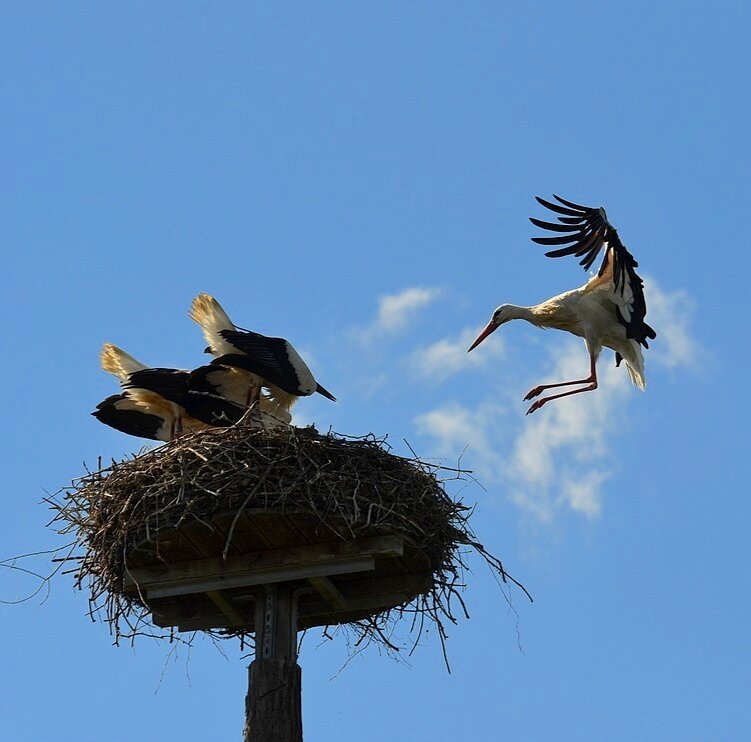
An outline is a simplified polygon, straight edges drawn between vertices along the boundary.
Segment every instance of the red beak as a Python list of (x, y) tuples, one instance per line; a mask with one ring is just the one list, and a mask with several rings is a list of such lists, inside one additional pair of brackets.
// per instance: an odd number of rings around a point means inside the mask
[(500, 326), (491, 320), (482, 331), (475, 340), (470, 347), (467, 352), (470, 352), (495, 330)]

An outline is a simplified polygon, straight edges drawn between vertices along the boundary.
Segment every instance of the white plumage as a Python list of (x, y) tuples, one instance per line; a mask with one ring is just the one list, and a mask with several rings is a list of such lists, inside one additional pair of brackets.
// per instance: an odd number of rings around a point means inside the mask
[(100, 361), (102, 369), (112, 374), (123, 384), (127, 383), (131, 374), (147, 368), (147, 366), (138, 361), (133, 357), (118, 347), (110, 343), (104, 343), (100, 355)]
[(170, 376), (188, 374), (175, 369), (151, 369), (120, 348), (110, 343), (104, 343), (100, 355), (101, 368), (116, 377), (124, 391), (119, 400), (112, 399), (110, 406), (113, 411), (125, 411), (133, 413), (140, 411), (144, 414), (160, 417), (169, 428), (168, 438), (161, 433), (157, 439), (162, 440), (170, 440), (184, 432), (194, 432), (208, 428), (208, 424), (197, 419), (188, 414), (184, 406), (153, 388), (147, 388), (133, 383), (133, 377), (143, 376), (139, 372), (152, 372), (159, 377), (161, 371)]
[(317, 382), (312, 372), (288, 340), (282, 338), (270, 337), (254, 332), (237, 328), (216, 299), (205, 293), (201, 293), (193, 301), (188, 315), (201, 327), (208, 346), (205, 350), (215, 356), (214, 364), (231, 367), (243, 373), (236, 380), (238, 385), (246, 384), (249, 389), (247, 405), (260, 397), (262, 388), (266, 387), (270, 393), (270, 399), (280, 412), (287, 416), (297, 397), (310, 395), (317, 392), (334, 401), (334, 397)]
[(556, 196), (557, 204), (537, 198), (540, 203), (558, 214), (558, 223), (545, 222), (532, 218), (533, 224), (552, 231), (566, 234), (562, 236), (532, 238), (541, 245), (566, 245), (545, 254), (551, 257), (574, 255), (583, 259), (579, 263), (588, 271), (601, 249), (606, 249), (598, 274), (581, 287), (561, 294), (539, 304), (527, 307), (505, 304), (495, 309), (490, 321), (470, 347), (470, 352), (503, 323), (520, 318), (542, 328), (553, 328), (569, 332), (584, 339), (590, 357), (590, 375), (586, 378), (535, 387), (525, 396), (525, 400), (533, 399), (546, 389), (574, 385), (587, 385), (582, 388), (542, 398), (533, 403), (526, 413), (531, 414), (550, 400), (597, 389), (596, 361), (604, 346), (616, 351), (616, 366), (623, 360), (633, 384), (642, 390), (646, 387), (642, 346), (648, 348), (647, 340), (656, 337), (654, 330), (645, 322), (646, 308), (642, 279), (634, 272), (638, 264), (622, 244), (615, 229), (608, 223), (605, 210), (581, 206)]

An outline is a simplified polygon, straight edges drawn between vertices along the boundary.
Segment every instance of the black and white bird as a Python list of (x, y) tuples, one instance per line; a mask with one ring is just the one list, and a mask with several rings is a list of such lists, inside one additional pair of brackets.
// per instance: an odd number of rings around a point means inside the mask
[(288, 413), (297, 398), (319, 393), (335, 402), (335, 397), (319, 384), (308, 367), (289, 341), (282, 338), (270, 337), (238, 328), (230, 319), (217, 300), (205, 293), (201, 293), (193, 300), (189, 315), (202, 329), (208, 345), (206, 351), (216, 356), (215, 365), (232, 367), (245, 372), (244, 381), (250, 390), (246, 402), (250, 404), (260, 396), (262, 387), (269, 389), (272, 400)]
[[(242, 369), (214, 362), (191, 371), (188, 382), (190, 390), (220, 397), (234, 404), (241, 414), (245, 413), (252, 399), (256, 396), (257, 384), (250, 373)], [(248, 420), (249, 424), (258, 423), (263, 427), (275, 427), (279, 425), (289, 425), (292, 418), (288, 411), (278, 402), (265, 392), (258, 396), (256, 402), (260, 415), (254, 415)]]
[(157, 399), (155, 404), (148, 403), (141, 399), (131, 398), (127, 392), (119, 395), (113, 395), (103, 400), (91, 414), (102, 423), (129, 435), (152, 440), (169, 441), (175, 437), (176, 423), (172, 407), (161, 403)]
[(648, 348), (648, 339), (656, 338), (656, 332), (644, 321), (647, 311), (642, 280), (636, 273), (637, 262), (622, 243), (615, 228), (609, 222), (604, 209), (581, 206), (554, 195), (558, 204), (536, 197), (539, 203), (559, 215), (558, 223), (529, 219), (536, 226), (561, 234), (554, 237), (534, 237), (533, 242), (548, 246), (562, 246), (546, 253), (548, 257), (576, 256), (585, 270), (589, 270), (599, 253), (604, 249), (604, 258), (597, 274), (583, 286), (529, 307), (503, 304), (494, 311), (489, 322), (470, 347), (470, 352), (503, 323), (516, 319), (523, 319), (539, 327), (563, 330), (584, 338), (590, 361), (590, 374), (587, 378), (537, 386), (524, 397), (529, 401), (547, 389), (576, 385), (586, 385), (581, 388), (541, 398), (531, 405), (526, 414), (532, 413), (549, 401), (598, 388), (596, 361), (603, 347), (615, 350), (616, 366), (624, 361), (633, 384), (642, 390), (646, 388), (643, 357), (641, 347)]
[(184, 432), (192, 432), (211, 426), (227, 426), (238, 421), (244, 413), (244, 408), (218, 395), (190, 389), (190, 371), (170, 368), (148, 367), (111, 343), (105, 343), (100, 354), (102, 368), (112, 374), (119, 380), (127, 398), (147, 409), (149, 413), (161, 415), (163, 419), (170, 419), (172, 424), (171, 439)]

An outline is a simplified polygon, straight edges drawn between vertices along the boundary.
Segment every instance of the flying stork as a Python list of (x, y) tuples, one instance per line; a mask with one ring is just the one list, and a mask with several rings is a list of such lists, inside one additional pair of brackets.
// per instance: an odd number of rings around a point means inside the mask
[(490, 321), (471, 345), (469, 353), (503, 323), (516, 319), (523, 319), (543, 329), (552, 328), (567, 331), (584, 338), (590, 361), (590, 375), (583, 379), (536, 386), (523, 399), (531, 400), (547, 389), (575, 385), (586, 385), (581, 388), (541, 398), (532, 404), (525, 414), (530, 414), (549, 401), (597, 389), (596, 361), (604, 345), (615, 351), (616, 365), (624, 361), (632, 383), (642, 390), (646, 387), (641, 346), (648, 348), (647, 339), (654, 339), (657, 333), (645, 322), (646, 306), (642, 280), (635, 271), (638, 264), (622, 243), (615, 228), (609, 222), (604, 209), (581, 206), (554, 195), (558, 204), (536, 197), (539, 203), (559, 215), (557, 223), (530, 218), (533, 225), (564, 235), (531, 238), (538, 244), (563, 246), (546, 253), (547, 257), (577, 256), (585, 271), (589, 270), (601, 250), (605, 248), (603, 261), (597, 274), (581, 287), (553, 297), (539, 304), (527, 307), (508, 304), (501, 305), (493, 313)]
[(217, 300), (206, 293), (201, 293), (193, 300), (189, 315), (202, 329), (204, 336), (209, 344), (205, 351), (216, 357), (212, 365), (231, 367), (242, 371), (249, 391), (246, 400), (248, 406), (260, 396), (262, 387), (267, 387), (280, 410), (288, 413), (298, 397), (319, 393), (331, 400), (337, 400), (316, 381), (311, 371), (289, 341), (282, 338), (268, 337), (258, 333), (238, 328), (230, 319)]

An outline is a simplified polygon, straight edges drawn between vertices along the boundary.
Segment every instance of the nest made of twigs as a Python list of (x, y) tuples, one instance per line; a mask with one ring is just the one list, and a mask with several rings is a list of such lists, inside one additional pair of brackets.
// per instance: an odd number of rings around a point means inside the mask
[[(287, 427), (267, 432), (238, 426), (186, 435), (168, 444), (85, 474), (48, 501), (56, 514), (51, 524), (61, 533), (75, 533), (78, 549), (75, 577), (77, 588), (89, 587), (90, 615), (104, 616), (116, 641), (138, 635), (166, 636), (148, 625), (149, 608), (139, 596), (124, 591), (128, 550), (145, 539), (158, 540), (158, 533), (210, 518), (214, 513), (258, 508), (304, 512), (315, 515), (341, 538), (356, 538), (375, 529), (397, 535), (428, 557), (433, 585), (407, 603), (347, 625), (356, 633), (356, 645), (373, 640), (395, 650), (393, 634), (396, 619), (409, 614), (412, 619), (407, 625), (416, 645), (426, 626), (433, 622), (443, 642), (446, 622), (456, 622), (457, 614), (468, 616), (461, 595), (468, 551), (476, 550), (501, 580), (523, 587), (506, 573), (501, 562), (478, 543), (467, 522), (472, 510), (446, 493), (443, 485), (447, 479), (462, 479), (469, 473), (414, 458), (393, 455), (385, 439), (345, 437), (330, 433), (323, 436), (313, 428)], [(243, 631), (219, 631), (221, 637), (243, 636)]]

